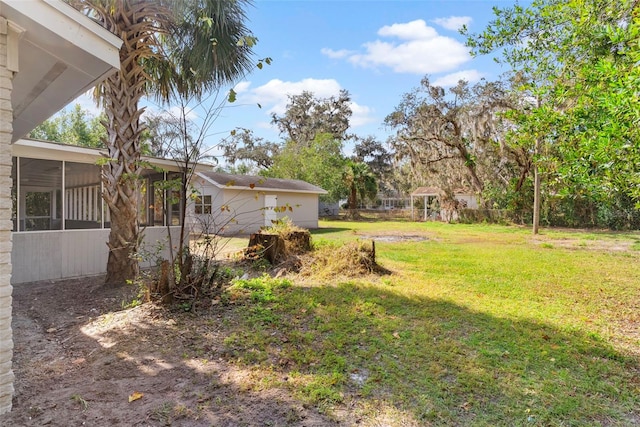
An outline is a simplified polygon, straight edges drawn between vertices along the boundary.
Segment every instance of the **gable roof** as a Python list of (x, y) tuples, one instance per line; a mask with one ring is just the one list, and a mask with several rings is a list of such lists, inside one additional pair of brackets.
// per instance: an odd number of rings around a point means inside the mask
[(272, 191), (302, 193), (319, 194), (327, 194), (326, 190), (301, 180), (294, 180), (262, 177), (258, 176), (240, 175), (229, 174), (220, 172), (197, 172), (196, 174), (210, 183), (219, 188), (223, 188), (254, 191)]

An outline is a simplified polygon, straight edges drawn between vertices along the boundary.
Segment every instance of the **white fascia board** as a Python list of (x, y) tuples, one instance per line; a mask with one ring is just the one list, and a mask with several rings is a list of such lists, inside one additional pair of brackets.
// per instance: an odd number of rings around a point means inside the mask
[(119, 55), (113, 53), (118, 52), (122, 44), (122, 40), (98, 24), (69, 5), (59, 0), (0, 0), (0, 15), (7, 7), (24, 16), (38, 23), (66, 41), (79, 48), (88, 52), (116, 69), (120, 68)]
[(319, 191), (303, 190), (288, 189), (276, 188), (268, 188), (256, 186), (252, 188), (244, 186), (228, 185), (221, 184), (200, 173), (196, 173), (196, 175), (220, 189), (228, 189), (257, 192), (266, 193), (272, 192), (287, 193), (312, 194), (329, 194), (326, 190)]
[[(82, 163), (95, 164), (97, 160), (104, 157), (105, 149), (93, 148), (43, 141), (27, 139), (19, 139), (11, 145), (12, 157), (22, 157), (46, 160), (51, 160), (66, 161)], [(179, 172), (180, 168), (175, 161), (152, 157), (142, 156), (141, 160), (154, 166), (159, 167), (169, 172)]]

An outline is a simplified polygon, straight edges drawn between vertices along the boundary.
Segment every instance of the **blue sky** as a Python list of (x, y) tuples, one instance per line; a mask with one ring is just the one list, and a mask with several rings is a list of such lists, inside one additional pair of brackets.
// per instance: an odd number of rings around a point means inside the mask
[(335, 96), (341, 88), (348, 90), (352, 97), (351, 131), (361, 136), (373, 135), (384, 141), (389, 133), (382, 125), (384, 119), (400, 101), (403, 94), (418, 86), (422, 77), (428, 74), (433, 82), (444, 86), (454, 85), (460, 77), (475, 82), (481, 78), (496, 79), (504, 70), (489, 57), (471, 58), (464, 44), (464, 39), (456, 30), (465, 23), (473, 33), (482, 31), (493, 17), (492, 6), (509, 7), (515, 1), (409, 0), (384, 1), (348, 0), (257, 0), (248, 11), (250, 29), (259, 40), (255, 48), (256, 58), (271, 57), (273, 64), (253, 72), (235, 86), (238, 96), (237, 102), (223, 109), (214, 126), (214, 131), (207, 143), (215, 145), (235, 127), (251, 128), (256, 135), (272, 141), (280, 141), (280, 136), (270, 123), (270, 113), (284, 113), (288, 96), (307, 90), (319, 97)]
[(249, 12), (251, 29), (259, 40), (256, 50), (259, 57), (268, 56), (274, 59), (272, 65), (255, 72), (237, 86), (239, 107), (224, 111), (219, 123), (247, 127), (268, 139), (278, 140), (279, 136), (270, 124), (269, 112), (283, 113), (288, 95), (308, 90), (321, 97), (335, 95), (341, 89), (349, 90), (353, 102), (352, 131), (360, 136), (373, 135), (385, 140), (388, 133), (381, 123), (400, 101), (403, 94), (418, 86), (422, 77), (428, 74), (433, 82), (446, 86), (454, 84), (461, 78), (476, 82), (482, 77), (493, 79), (504, 71), (489, 57), (471, 59), (458, 28), (464, 23), (474, 32), (481, 32), (493, 17), (492, 6), (509, 7), (511, 1), (315, 1), (286, 1), (259, 0)]

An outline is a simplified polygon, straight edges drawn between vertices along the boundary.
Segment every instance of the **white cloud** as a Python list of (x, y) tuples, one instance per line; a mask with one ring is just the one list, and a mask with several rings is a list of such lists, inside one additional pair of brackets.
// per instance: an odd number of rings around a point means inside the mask
[(329, 48), (322, 48), (321, 51), (322, 54), (332, 59), (341, 59), (347, 57), (353, 53), (353, 52), (346, 49), (337, 50), (333, 50)]
[(394, 24), (390, 26), (385, 26), (378, 30), (378, 35), (389, 37), (397, 37), (406, 40), (431, 39), (438, 36), (436, 30), (431, 27), (427, 26), (424, 20), (416, 20), (402, 24)]
[(247, 81), (241, 81), (234, 87), (234, 91), (238, 94), (242, 93), (247, 92), (251, 84), (251, 82)]
[(484, 76), (476, 70), (470, 69), (472, 70), (465, 70), (449, 74), (438, 78), (431, 83), (435, 86), (448, 87), (455, 86), (461, 80), (465, 80), (470, 83), (475, 83), (479, 81), (479, 80)]
[(360, 105), (354, 102), (351, 102), (350, 105), (352, 111), (352, 115), (350, 119), (350, 123), (351, 127), (356, 127), (365, 125), (373, 122), (376, 120), (373, 116), (373, 110), (369, 107)]
[(317, 97), (323, 98), (333, 96), (338, 94), (341, 88), (340, 84), (335, 79), (318, 79), (308, 78), (296, 82), (284, 81), (278, 79), (274, 79), (261, 86), (254, 89), (249, 92), (249, 102), (258, 103), (262, 105), (269, 113), (283, 114), (286, 110), (286, 106), (289, 100), (289, 96), (297, 95), (305, 91), (311, 92)]
[(455, 69), (471, 59), (467, 48), (460, 42), (450, 37), (439, 35), (433, 27), (428, 26), (424, 20), (417, 20), (406, 23), (398, 23), (380, 28), (378, 32), (378, 36), (399, 39), (390, 41), (376, 40), (363, 44), (364, 52), (354, 53), (344, 50), (322, 49), (326, 55), (332, 54), (334, 58), (343, 57), (356, 66), (371, 68), (380, 67), (387, 67), (398, 73), (429, 74), (447, 72)]
[(431, 21), (448, 30), (457, 31), (464, 25), (468, 25), (472, 22), (472, 18), (468, 16), (451, 16), (446, 18), (438, 18)]
[[(287, 104), (290, 96), (301, 94), (304, 90), (313, 93), (315, 97), (322, 98), (337, 96), (342, 88), (340, 84), (334, 79), (318, 79), (308, 78), (296, 82), (284, 81), (277, 79), (273, 79), (263, 85), (250, 90), (242, 95), (241, 103), (259, 103), (268, 114), (274, 113), (280, 115), (285, 113)], [(369, 107), (360, 105), (352, 101), (350, 105), (353, 113), (350, 122), (353, 127), (360, 126), (371, 122), (375, 120), (372, 116), (372, 111)]]

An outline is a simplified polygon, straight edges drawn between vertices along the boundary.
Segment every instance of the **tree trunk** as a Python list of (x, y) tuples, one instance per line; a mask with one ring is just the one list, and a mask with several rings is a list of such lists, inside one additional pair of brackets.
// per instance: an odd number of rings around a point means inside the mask
[(467, 165), (467, 168), (471, 176), (472, 180), (472, 184), (476, 193), (478, 194), (482, 194), (483, 188), (484, 187), (482, 182), (478, 176), (477, 173), (475, 166)]
[[(104, 89), (112, 94), (105, 110), (109, 123), (107, 127), (107, 146), (109, 161), (103, 168), (104, 198), (110, 211), (111, 226), (108, 243), (109, 253), (105, 283), (116, 285), (135, 279), (139, 271), (137, 256), (139, 241), (138, 211), (140, 202), (139, 179), (141, 173), (139, 139), (142, 128), (139, 123), (139, 114), (137, 110), (137, 102), (131, 102), (129, 97), (124, 95), (129, 88), (119, 77), (119, 73), (108, 79), (105, 86), (116, 86)], [(122, 96), (115, 96), (118, 91)]]
[(141, 24), (127, 27), (127, 23), (136, 22), (136, 9), (126, 9), (121, 12), (128, 19), (102, 23), (106, 28), (123, 38), (124, 42), (120, 50), (121, 66), (119, 71), (109, 76), (100, 87), (107, 121), (103, 123), (107, 132), (105, 143), (108, 161), (102, 170), (103, 190), (103, 198), (109, 208), (111, 217), (111, 229), (108, 242), (109, 254), (105, 284), (117, 285), (135, 279), (139, 272), (137, 253), (139, 241), (138, 211), (140, 202), (139, 179), (142, 168), (140, 164), (140, 135), (144, 129), (139, 120), (144, 109), (138, 109), (138, 102), (144, 94), (146, 75), (140, 64), (142, 58), (149, 55), (150, 47), (145, 45), (144, 30)]
[[(534, 196), (533, 217), (532, 232), (535, 236), (539, 231), (540, 213), (541, 181), (538, 165), (534, 161)], [(536, 138), (534, 153), (537, 155), (539, 151), (540, 147), (540, 140)]]
[(135, 259), (138, 247), (139, 239), (139, 232), (137, 218), (137, 203), (133, 209), (131, 205), (119, 201), (118, 211), (111, 210), (111, 226), (108, 243), (109, 251), (107, 266), (107, 275), (104, 283), (115, 285), (128, 283), (127, 281), (135, 279), (139, 273), (139, 268), (137, 259)]
[(256, 233), (250, 235), (248, 252), (252, 256), (258, 256), (269, 261), (273, 266), (284, 255), (285, 247), (284, 241), (278, 234), (272, 234)]
[(358, 208), (357, 207), (357, 190), (354, 184), (352, 184), (350, 189), (350, 193), (348, 199), (348, 206), (349, 210), (353, 211)]

